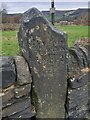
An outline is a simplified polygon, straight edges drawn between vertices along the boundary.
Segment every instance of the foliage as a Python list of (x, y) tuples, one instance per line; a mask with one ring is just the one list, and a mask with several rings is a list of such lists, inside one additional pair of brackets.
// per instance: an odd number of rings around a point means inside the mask
[(21, 17), (23, 15), (19, 14), (6, 14), (2, 15), (2, 23), (12, 23), (12, 24), (16, 23), (20, 23)]
[(18, 29), (19, 25), (15, 23), (14, 24), (8, 23), (3, 23), (5, 24), (1, 25), (2, 27), (2, 31), (7, 31), (11, 30), (14, 31)]
[(4, 15), (7, 14), (7, 10), (8, 12), (7, 8), (7, 4), (3, 2), (4, 3), (0, 3), (0, 14)]

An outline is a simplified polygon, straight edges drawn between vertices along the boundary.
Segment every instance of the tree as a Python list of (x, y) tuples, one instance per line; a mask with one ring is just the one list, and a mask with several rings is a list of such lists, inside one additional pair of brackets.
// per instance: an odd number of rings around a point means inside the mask
[(2, 3), (1, 5), (0, 14), (7, 14), (7, 4), (6, 3)]
[(6, 23), (7, 21), (7, 4), (5, 3), (1, 3), (0, 16), (1, 20), (0, 23), (3, 22), (1, 23)]

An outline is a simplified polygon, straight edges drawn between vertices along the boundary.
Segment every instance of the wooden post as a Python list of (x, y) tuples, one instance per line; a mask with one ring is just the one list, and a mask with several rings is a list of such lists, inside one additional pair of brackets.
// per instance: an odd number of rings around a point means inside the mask
[(51, 7), (50, 11), (51, 15), (51, 22), (54, 26), (54, 17), (55, 11), (54, 4), (54, 0), (51, 0)]

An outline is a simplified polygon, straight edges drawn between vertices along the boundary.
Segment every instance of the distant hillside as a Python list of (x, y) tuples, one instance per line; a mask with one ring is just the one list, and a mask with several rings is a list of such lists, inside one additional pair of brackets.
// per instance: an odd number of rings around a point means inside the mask
[[(84, 15), (89, 14), (90, 14), (90, 9), (82, 9), (80, 8), (76, 10), (56, 10), (55, 15), (55, 20), (57, 21), (62, 20), (66, 21), (64, 20), (68, 21), (72, 21), (78, 19), (82, 16), (84, 20)], [(49, 18), (50, 21), (50, 11), (42, 11), (45, 16), (46, 14), (47, 18)]]
[[(85, 24), (88, 24), (88, 20), (90, 24), (90, 22), (88, 18), (90, 15), (90, 9), (82, 9), (80, 8), (76, 10), (56, 10), (55, 13), (55, 20), (56, 22), (65, 21), (71, 22), (75, 21), (79, 21), (80, 24), (81, 22)], [(22, 16), (22, 14), (4, 14), (2, 17), (2, 22), (5, 23), (20, 23), (20, 20)], [(42, 11), (42, 13), (46, 16), (49, 21), (51, 20), (50, 13), (50, 11)]]

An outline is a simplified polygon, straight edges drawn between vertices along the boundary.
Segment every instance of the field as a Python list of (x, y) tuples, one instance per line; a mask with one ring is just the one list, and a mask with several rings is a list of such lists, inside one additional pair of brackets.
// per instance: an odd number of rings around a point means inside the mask
[(89, 27), (87, 26), (75, 26), (77, 25), (71, 26), (72, 25), (65, 26), (67, 25), (63, 26), (60, 26), (56, 25), (57, 28), (62, 30), (66, 32), (68, 35), (68, 46), (70, 47), (74, 44), (76, 40), (78, 40), (82, 38), (86, 38), (90, 37), (88, 34), (88, 30), (90, 29), (90, 25)]
[(0, 55), (5, 56), (14, 56), (18, 54), (19, 52), (18, 42), (17, 37), (17, 31), (3, 31), (2, 34), (2, 43), (0, 40), (0, 44), (2, 44), (2, 51), (0, 51)]
[[(14, 56), (18, 54), (19, 54), (19, 50), (17, 36), (17, 31), (3, 31), (2, 34), (2, 42), (0, 39), (0, 57), (1, 55), (4, 56)], [(57, 24), (55, 25), (60, 31), (60, 29), (64, 31), (68, 34), (68, 45), (69, 47), (73, 45), (75, 41), (80, 39), (83, 38), (88, 38), (88, 26), (73, 26), (75, 25), (71, 26), (70, 25), (66, 26), (61, 26)], [(1, 49), (2, 46), (2, 51)]]

